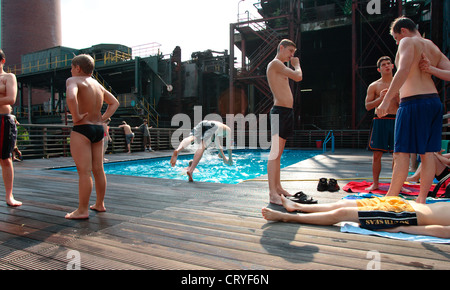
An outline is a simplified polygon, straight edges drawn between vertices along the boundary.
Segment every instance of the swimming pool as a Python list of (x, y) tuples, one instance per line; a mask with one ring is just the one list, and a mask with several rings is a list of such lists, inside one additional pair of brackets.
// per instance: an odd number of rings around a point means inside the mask
[[(206, 150), (203, 156), (197, 167), (198, 171), (193, 174), (194, 181), (220, 183), (231, 184), (235, 184), (267, 174), (267, 162), (269, 150), (246, 149), (244, 150), (233, 150), (233, 156), (234, 166), (229, 166), (225, 165), (215, 150)], [(161, 157), (131, 161), (108, 163), (104, 164), (105, 173), (110, 174), (173, 179), (184, 180), (188, 180), (185, 169), (188, 165), (189, 161), (194, 157), (192, 153), (187, 155), (179, 155), (176, 166), (172, 168), (169, 162), (171, 157)], [(281, 159), (281, 169), (304, 160), (311, 158), (323, 152), (320, 151), (285, 149)], [(62, 170), (76, 171), (75, 167), (57, 169)]]

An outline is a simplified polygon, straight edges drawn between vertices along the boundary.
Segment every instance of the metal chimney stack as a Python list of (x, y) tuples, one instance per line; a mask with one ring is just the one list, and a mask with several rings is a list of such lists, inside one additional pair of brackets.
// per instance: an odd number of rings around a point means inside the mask
[(21, 64), (21, 55), (53, 47), (62, 45), (61, 12), (61, 5), (60, 0), (1, 0), (1, 44), (7, 58), (7, 67)]

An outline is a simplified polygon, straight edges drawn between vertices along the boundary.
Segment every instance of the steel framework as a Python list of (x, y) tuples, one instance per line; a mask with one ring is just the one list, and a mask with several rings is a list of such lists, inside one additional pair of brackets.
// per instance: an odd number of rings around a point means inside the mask
[[(395, 58), (396, 45), (389, 33), (390, 24), (397, 16), (406, 15), (419, 24), (419, 29), (424, 36), (433, 40), (448, 56), (448, 44), (445, 35), (448, 31), (448, 0), (440, 1), (435, 0), (413, 1), (400, 0), (380, 1), (379, 13), (370, 13), (369, 6), (375, 1), (363, 0), (265, 0), (254, 4), (262, 18), (247, 17), (246, 20), (230, 24), (230, 69), (230, 81), (229, 113), (235, 113), (235, 87), (245, 87), (255, 102), (250, 102), (248, 113), (267, 114), (273, 103), (271, 94), (265, 74), (266, 67), (276, 54), (276, 47), (281, 39), (288, 38), (294, 41), (302, 54), (301, 60), (304, 75), (318, 80), (308, 82), (311, 87), (301, 88), (302, 84), (292, 83), (292, 88), (295, 96), (294, 101), (297, 117), (317, 128), (330, 129), (325, 127), (339, 126), (343, 129), (359, 129), (369, 127), (372, 112), (367, 112), (364, 107), (364, 100), (368, 84), (377, 78), (376, 60), (385, 54)], [(328, 49), (323, 51), (329, 54), (340, 54), (349, 62), (342, 70), (337, 82), (349, 83), (332, 90), (333, 83), (327, 80), (340, 72), (337, 61), (335, 65), (319, 56), (310, 66), (311, 61), (306, 53), (314, 53), (325, 47), (328, 38), (333, 38), (334, 44), (329, 45)], [(320, 106), (322, 111), (330, 112), (323, 118), (307, 119), (312, 106)], [(332, 93), (326, 97), (333, 99), (333, 93), (335, 101), (328, 104), (325, 97), (310, 100), (311, 91), (317, 92), (321, 90)], [(447, 104), (448, 84), (438, 82), (443, 102)], [(241, 50), (240, 67), (235, 67), (235, 47)], [(323, 73), (324, 68), (331, 71), (328, 75)], [(329, 115), (336, 115), (334, 119)], [(333, 122), (339, 118), (340, 122)]]

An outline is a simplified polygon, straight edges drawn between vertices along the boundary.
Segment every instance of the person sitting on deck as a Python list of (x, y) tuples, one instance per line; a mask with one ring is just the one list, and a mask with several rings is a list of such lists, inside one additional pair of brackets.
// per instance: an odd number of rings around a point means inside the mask
[[(450, 174), (450, 153), (442, 154), (442, 152), (435, 152), (434, 154), (435, 166), (435, 178), (439, 181), (440, 181), (449, 174)], [(418, 168), (412, 176), (407, 177), (406, 181), (409, 182), (419, 182), (420, 178), (420, 174), (422, 169), (421, 163)]]
[[(302, 204), (291, 201), (282, 195), (281, 197), (283, 205), (288, 212), (302, 211), (302, 213), (295, 214), (276, 211), (266, 208), (262, 208), (262, 214), (265, 219), (269, 221), (274, 221), (289, 222), (320, 225), (333, 225), (337, 223), (347, 221), (360, 223), (361, 227), (371, 230), (381, 230), (389, 232), (400, 232), (417, 235), (422, 235), (433, 236), (441, 238), (450, 238), (450, 203), (446, 202), (440, 202), (429, 204), (418, 203), (411, 201), (407, 201), (397, 196), (391, 196), (370, 198), (355, 200), (341, 200), (335, 203), (323, 204)], [(379, 217), (381, 212), (384, 217)]]
[(205, 150), (210, 143), (214, 142), (219, 152), (220, 157), (223, 159), (224, 164), (231, 165), (233, 164), (232, 157), (232, 151), (230, 147), (227, 148), (228, 154), (228, 159), (225, 155), (222, 148), (222, 140), (217, 140), (217, 137), (222, 137), (232, 138), (231, 133), (231, 129), (226, 125), (217, 121), (208, 121), (204, 120), (195, 126), (188, 137), (184, 138), (176, 150), (175, 149), (170, 161), (171, 166), (174, 167), (176, 163), (179, 152), (194, 142), (200, 145), (199, 146), (194, 155), (193, 161), (186, 172), (191, 183), (193, 180), (193, 173), (202, 157)]

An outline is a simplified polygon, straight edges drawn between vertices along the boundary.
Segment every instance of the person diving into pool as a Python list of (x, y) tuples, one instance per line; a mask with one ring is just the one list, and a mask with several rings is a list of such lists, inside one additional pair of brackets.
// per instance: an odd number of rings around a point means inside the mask
[(224, 164), (233, 165), (231, 145), (227, 147), (228, 157), (224, 154), (222, 145), (223, 143), (223, 137), (232, 138), (231, 129), (226, 125), (220, 122), (204, 120), (202, 121), (193, 128), (188, 137), (184, 138), (178, 147), (174, 151), (170, 161), (171, 166), (174, 167), (176, 163), (178, 155), (181, 151), (194, 142), (198, 147), (196, 151), (192, 162), (186, 172), (189, 178), (189, 182), (193, 182), (193, 174), (196, 167), (201, 159), (206, 148), (213, 142), (215, 143), (216, 147), (219, 151), (219, 155), (223, 160)]

